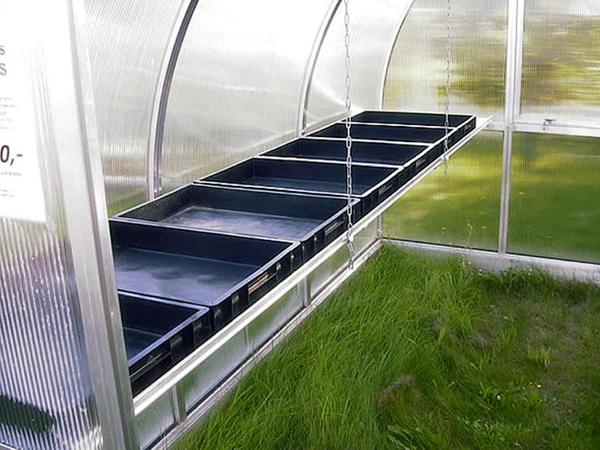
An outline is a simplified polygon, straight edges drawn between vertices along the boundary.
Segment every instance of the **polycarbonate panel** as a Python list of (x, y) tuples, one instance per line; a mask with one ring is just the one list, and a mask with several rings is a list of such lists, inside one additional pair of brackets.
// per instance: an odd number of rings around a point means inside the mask
[(397, 202), (384, 216), (384, 234), (390, 237), (408, 240), (490, 250), (497, 250), (502, 172), (503, 133), (498, 132), (484, 131), (451, 158), (447, 167), (442, 165)]
[[(90, 385), (89, 373), (85, 361), (78, 316), (78, 297), (72, 277), (72, 264), (57, 194), (53, 186), (47, 191), (50, 198), (49, 209), (51, 218), (48, 226), (24, 223), (16, 220), (0, 219), (0, 302), (2, 310), (0, 317), (0, 367), (0, 441), (18, 448), (37, 449), (53, 449), (72, 448), (70, 442), (99, 437), (99, 426)], [(100, 448), (98, 442), (90, 441), (88, 448)]]
[[(507, 23), (507, 0), (453, 0), (451, 14), (451, 64), (450, 107), (452, 112), (474, 114), (485, 116), (493, 114), (500, 120), (503, 114)], [(445, 108), (447, 52), (446, 0), (416, 0), (413, 5), (396, 43), (385, 86), (385, 109), (441, 111)]]
[[(382, 89), (388, 58), (398, 30), (406, 15), (412, 0), (352, 0), (350, 4), (350, 39), (351, 91), (352, 103), (355, 110), (368, 109), (381, 109)], [(344, 8), (342, 4), (338, 9), (323, 43), (315, 69), (310, 89), (308, 108), (308, 124), (319, 124), (323, 120), (343, 113), (345, 106), (345, 86)]]
[(577, 121), (594, 121), (596, 126), (600, 115), (600, 2), (592, 0), (526, 0), (522, 96), (522, 110), (524, 114), (535, 114), (540, 120), (549, 119), (557, 119), (562, 122)]
[(515, 133), (513, 143), (512, 180), (509, 228), (509, 252), (600, 263), (600, 235), (598, 228), (600, 221), (600, 139), (525, 133)]
[(249, 2), (225, 0), (207, 0), (199, 2), (185, 37), (174, 76), (167, 109), (163, 147), (162, 174), (165, 190), (169, 190), (291, 138), (295, 133), (302, 81), (315, 36), (329, 6), (329, 1), (311, 0), (296, 2), (284, 2), (277, 0), (264, 0)]
[[(60, 156), (57, 139), (65, 141), (64, 135), (58, 136), (57, 123), (64, 124), (64, 116), (69, 117), (72, 95), (69, 70), (64, 71), (63, 92), (47, 91), (45, 83), (55, 80), (57, 56), (71, 63), (68, 44), (62, 50), (53, 44), (69, 43), (68, 27), (71, 23), (66, 20), (67, 2), (48, 2), (14, 3), (10, 0), (0, 0), (0, 25), (2, 45), (2, 61), (11, 72), (13, 79), (0, 77), (0, 83), (9, 83), (0, 96), (0, 140), (22, 155), (15, 163), (0, 163), (2, 205), (8, 197), (27, 199), (23, 186), (10, 190), (9, 177), (18, 176), (29, 181), (31, 187), (38, 178), (43, 188), (44, 212), (39, 214), (37, 223), (22, 220), (13, 212), (0, 208), (0, 442), (15, 448), (43, 450), (83, 448), (92, 450), (101, 448), (102, 440), (83, 339), (78, 293), (66, 225), (57, 162)], [(69, 129), (78, 139), (79, 123), (69, 123)], [(55, 117), (56, 97), (60, 97), (61, 117)], [(22, 208), (35, 209), (38, 202), (23, 202)], [(27, 160), (31, 164), (32, 170), (23, 169)], [(33, 153), (37, 153), (38, 163), (33, 163)], [(32, 188), (31, 199), (37, 197)]]
[(149, 142), (153, 104), (162, 63), (182, 0), (165, 1), (155, 0), (85, 0), (88, 25), (88, 42), (92, 68), (101, 151), (109, 213), (114, 214), (144, 201), (146, 194), (147, 155)]

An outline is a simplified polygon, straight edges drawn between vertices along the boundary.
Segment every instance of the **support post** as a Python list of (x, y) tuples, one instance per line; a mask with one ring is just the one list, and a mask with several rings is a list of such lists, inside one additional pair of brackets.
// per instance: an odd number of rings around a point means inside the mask
[(523, 48), (524, 16), (525, 0), (509, 0), (508, 7), (507, 46), (504, 128), (503, 167), (498, 250), (499, 254), (506, 254), (508, 249), (509, 219), (510, 208), (511, 186), (512, 146), (515, 121), (520, 115)]

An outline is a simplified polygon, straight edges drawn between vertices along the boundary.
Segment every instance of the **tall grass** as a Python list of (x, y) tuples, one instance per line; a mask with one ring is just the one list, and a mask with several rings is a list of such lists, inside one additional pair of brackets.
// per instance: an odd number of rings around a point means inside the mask
[(600, 440), (600, 327), (600, 289), (591, 286), (557, 281), (541, 273), (516, 271), (498, 276), (483, 274), (462, 261), (425, 260), (387, 247), (286, 343), (247, 376), (230, 398), (209, 420), (186, 437), (178, 449), (337, 449), (574, 448), (596, 448)]

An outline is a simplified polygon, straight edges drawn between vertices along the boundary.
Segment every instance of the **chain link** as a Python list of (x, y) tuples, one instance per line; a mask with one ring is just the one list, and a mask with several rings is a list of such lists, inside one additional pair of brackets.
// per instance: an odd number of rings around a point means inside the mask
[(448, 154), (449, 148), (449, 130), (450, 126), (449, 122), (450, 108), (450, 94), (451, 72), (451, 44), (452, 46), (451, 37), (452, 30), (451, 27), (452, 0), (446, 0), (446, 29), (447, 33), (446, 48), (446, 74), (445, 97), (445, 128), (444, 151), (443, 159), (444, 163), (444, 169), (446, 176), (448, 173), (448, 162), (449, 158)]
[(353, 224), (352, 197), (353, 190), (352, 167), (352, 148), (351, 125), (351, 110), (352, 106), (351, 95), (350, 53), (350, 27), (349, 0), (344, 0), (344, 21), (345, 33), (344, 37), (345, 57), (345, 115), (346, 137), (345, 141), (346, 149), (346, 183), (347, 205), (346, 212), (348, 221), (347, 240), (347, 244), (349, 252), (349, 266), (352, 270), (354, 266)]

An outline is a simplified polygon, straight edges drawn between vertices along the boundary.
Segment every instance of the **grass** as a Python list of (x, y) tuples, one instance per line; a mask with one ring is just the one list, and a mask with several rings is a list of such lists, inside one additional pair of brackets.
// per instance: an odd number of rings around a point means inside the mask
[[(509, 231), (509, 248), (511, 252), (600, 263), (600, 234), (596, 229), (600, 219), (600, 171), (600, 153), (597, 139), (567, 136), (554, 136), (520, 133), (514, 136)], [(386, 235), (405, 239), (496, 250), (498, 238), (502, 169), (502, 133), (485, 132), (449, 160), (447, 174), (443, 167), (424, 180), (391, 208), (385, 216)]]
[(448, 162), (447, 168), (441, 167), (422, 181), (386, 212), (384, 223), (386, 235), (410, 240), (431, 242), (468, 247), (495, 249), (497, 245), (500, 207), (502, 168), (502, 134), (484, 132), (461, 150)]
[(198, 429), (189, 434), (177, 449), (453, 449), (462, 448), (509, 449), (592, 449), (600, 442), (600, 288), (580, 284), (560, 282), (538, 272), (511, 271), (499, 276), (481, 273), (462, 261), (425, 260), (387, 247), (310, 319), (297, 333), (245, 378), (226, 403)]

